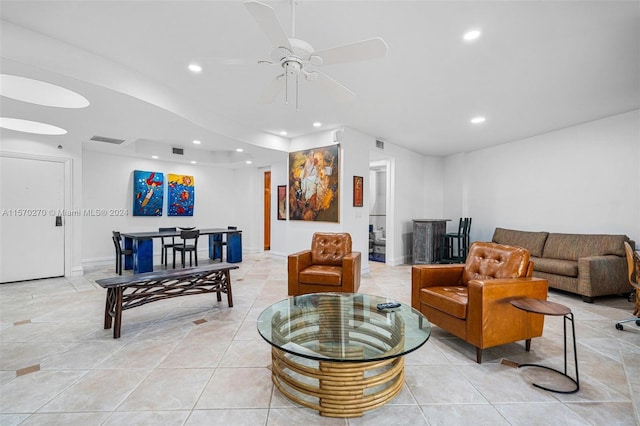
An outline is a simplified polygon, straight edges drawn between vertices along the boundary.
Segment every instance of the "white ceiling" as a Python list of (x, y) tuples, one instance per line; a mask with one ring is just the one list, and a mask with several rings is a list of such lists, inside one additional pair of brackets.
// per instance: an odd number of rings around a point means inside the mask
[[(2, 72), (42, 79), (78, 91), (91, 101), (91, 107), (78, 115), (39, 109), (2, 97), (2, 116), (37, 117), (69, 129), (69, 134), (84, 141), (96, 134), (128, 140), (122, 147), (105, 147), (147, 155), (153, 144), (190, 146), (192, 138), (204, 140), (197, 154), (229, 158), (258, 160), (253, 165), (269, 164), (269, 147), (287, 150), (279, 131), (288, 130), (288, 138), (313, 132), (312, 121), (321, 121), (324, 129), (346, 126), (426, 155), (448, 155), (512, 141), (640, 108), (640, 1), (297, 1), (295, 34), (318, 50), (373, 37), (382, 37), (389, 46), (387, 58), (321, 67), (325, 72), (358, 94), (354, 102), (337, 103), (310, 81), (300, 82), (300, 109), (284, 104), (283, 96), (267, 106), (256, 101), (279, 70), (274, 66), (255, 64), (257, 59), (269, 57), (270, 44), (240, 1), (2, 1)], [(267, 1), (275, 10), (287, 34), (291, 32), (289, 1)], [(22, 33), (25, 28), (73, 46), (74, 50), (60, 43), (38, 46)], [(480, 27), (483, 36), (472, 44), (461, 41), (464, 31)], [(197, 76), (186, 70), (187, 64), (197, 58), (206, 69)], [(471, 125), (468, 120), (480, 114), (488, 120), (480, 125)], [(236, 146), (245, 147), (245, 157), (232, 157)], [(240, 64), (225, 64), (225, 59), (239, 60)]]

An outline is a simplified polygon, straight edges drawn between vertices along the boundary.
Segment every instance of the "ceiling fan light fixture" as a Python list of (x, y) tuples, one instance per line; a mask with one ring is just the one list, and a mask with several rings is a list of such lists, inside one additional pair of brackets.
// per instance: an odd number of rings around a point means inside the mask
[(203, 70), (202, 66), (196, 63), (190, 63), (188, 66), (188, 68), (191, 72), (196, 73), (201, 73)]
[(464, 40), (468, 42), (473, 41), (479, 38), (482, 32), (478, 29), (474, 29), (468, 31), (464, 33), (463, 38)]

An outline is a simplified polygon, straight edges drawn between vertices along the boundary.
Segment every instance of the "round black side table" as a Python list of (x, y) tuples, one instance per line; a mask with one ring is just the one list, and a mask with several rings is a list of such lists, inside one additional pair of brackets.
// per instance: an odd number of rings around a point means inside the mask
[[(542, 368), (556, 372), (571, 380), (575, 385), (575, 389), (569, 390), (563, 390), (553, 389), (533, 383), (536, 387), (553, 392), (569, 394), (577, 392), (579, 388), (578, 363), (576, 345), (574, 318), (573, 314), (570, 308), (561, 304), (544, 300), (527, 298), (513, 300), (510, 302), (513, 306), (528, 313), (556, 316), (563, 316), (564, 340), (564, 372), (547, 366), (535, 364), (519, 364), (519, 367), (535, 367)], [(571, 321), (575, 371), (575, 380), (567, 374), (567, 321)]]

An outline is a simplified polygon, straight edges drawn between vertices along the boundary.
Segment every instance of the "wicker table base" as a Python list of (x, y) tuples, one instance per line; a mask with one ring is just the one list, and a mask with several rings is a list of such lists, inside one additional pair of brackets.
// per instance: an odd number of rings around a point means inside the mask
[(329, 417), (348, 418), (361, 416), (367, 411), (380, 407), (393, 398), (401, 391), (404, 380), (404, 356), (381, 361), (367, 362), (335, 362), (313, 361), (292, 355), (274, 347), (272, 351), (272, 380), (281, 393), (294, 402), (312, 409), (318, 410), (320, 415)]

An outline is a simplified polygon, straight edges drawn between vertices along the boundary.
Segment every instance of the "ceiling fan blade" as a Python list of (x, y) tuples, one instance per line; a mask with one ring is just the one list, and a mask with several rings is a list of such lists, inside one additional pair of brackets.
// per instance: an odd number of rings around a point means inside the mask
[(278, 19), (273, 8), (263, 3), (255, 1), (246, 1), (244, 4), (249, 13), (251, 14), (260, 28), (268, 38), (273, 47), (285, 47), (290, 50), (292, 50), (289, 40)]
[(337, 100), (341, 102), (348, 102), (354, 100), (356, 96), (354, 92), (327, 75), (319, 71), (314, 71), (317, 75), (317, 80), (319, 84), (322, 88), (328, 92)]
[(283, 88), (283, 84), (280, 80), (284, 74), (281, 74), (271, 81), (269, 85), (259, 98), (258, 101), (262, 104), (268, 104), (273, 102), (276, 96), (280, 93)]
[(386, 56), (388, 47), (385, 41), (379, 37), (361, 41), (314, 52), (314, 55), (321, 56), (323, 65), (327, 65), (366, 60), (378, 58)]

